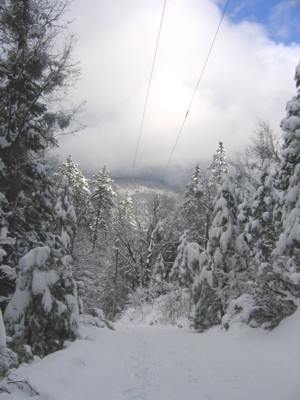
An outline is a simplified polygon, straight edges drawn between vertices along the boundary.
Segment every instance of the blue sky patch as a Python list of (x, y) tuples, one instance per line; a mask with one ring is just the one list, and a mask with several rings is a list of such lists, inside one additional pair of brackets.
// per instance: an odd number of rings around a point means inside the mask
[[(259, 23), (265, 26), (271, 39), (277, 42), (282, 42), (288, 45), (293, 42), (300, 43), (300, 0), (249, 0), (245, 1), (241, 0), (230, 0), (227, 12), (227, 17), (234, 23), (238, 23), (245, 20), (247, 21)], [(217, 2), (222, 6), (226, 3), (222, 0)]]

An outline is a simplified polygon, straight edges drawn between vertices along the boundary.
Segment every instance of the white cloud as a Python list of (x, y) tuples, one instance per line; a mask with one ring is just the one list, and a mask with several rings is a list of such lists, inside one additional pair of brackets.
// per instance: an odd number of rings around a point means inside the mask
[[(75, 137), (64, 137), (61, 142), (61, 153), (65, 156), (72, 153), (74, 160), (85, 167), (100, 169), (105, 162), (112, 172), (121, 170), (125, 174), (131, 171), (142, 115), (161, 14), (163, 2), (158, 0), (113, 0), (88, 0), (84, 1), (74, 0), (72, 12), (77, 18), (73, 27), (80, 37), (76, 53), (82, 64), (82, 78), (78, 87), (71, 95), (74, 100), (87, 100), (86, 111), (81, 117), (89, 127)], [(296, 91), (293, 79), (295, 67), (299, 62), (300, 45), (285, 46), (270, 41), (263, 26), (248, 22), (233, 25), (226, 18), (223, 23), (171, 163), (188, 167), (193, 163), (210, 160), (216, 149), (220, 138), (224, 141), (228, 154), (232, 154), (246, 144), (253, 132), (257, 118), (269, 121), (272, 127), (279, 130), (280, 119), (284, 117), (285, 104)], [(164, 170), (179, 131), (220, 19), (220, 11), (212, 0), (178, 0), (167, 3), (147, 110), (135, 169), (155, 166)]]

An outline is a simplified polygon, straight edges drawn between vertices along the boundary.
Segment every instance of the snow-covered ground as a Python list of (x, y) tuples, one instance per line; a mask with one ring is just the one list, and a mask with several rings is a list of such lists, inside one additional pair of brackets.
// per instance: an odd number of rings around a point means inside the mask
[[(21, 366), (18, 370), (11, 374), (10, 378), (17, 381), (26, 380), (41, 395), (35, 395), (31, 398), (42, 400), (176, 400), (188, 399), (207, 400), (300, 400), (300, 348), (299, 344), (300, 320), (299, 309), (294, 315), (284, 320), (276, 330), (269, 332), (237, 324), (231, 327), (227, 332), (217, 327), (205, 333), (195, 333), (187, 328), (118, 324), (115, 331), (93, 328), (90, 332), (89, 340), (79, 340), (64, 349), (30, 365)], [(11, 383), (7, 387), (11, 394), (0, 394), (0, 400), (26, 400), (31, 396), (17, 389), (17, 385)]]

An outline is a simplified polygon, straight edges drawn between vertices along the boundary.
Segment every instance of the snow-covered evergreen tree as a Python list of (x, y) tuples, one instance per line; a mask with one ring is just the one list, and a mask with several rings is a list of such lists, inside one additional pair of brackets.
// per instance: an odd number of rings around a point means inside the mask
[(1, 377), (5, 374), (9, 367), (7, 363), (6, 362), (6, 336), (5, 327), (3, 322), (2, 313), (0, 309), (0, 377)]
[(273, 211), (276, 201), (276, 196), (274, 186), (274, 180), (269, 171), (268, 165), (264, 164), (261, 171), (260, 180), (261, 184), (253, 195), (251, 211), (251, 220), (248, 229), (248, 233), (251, 237), (251, 246), (250, 257), (256, 260), (258, 266), (265, 262), (270, 263), (272, 262), (271, 257), (274, 247), (276, 239), (276, 232), (274, 228), (274, 220)]
[(270, 172), (270, 164), (267, 160), (262, 166), (259, 178), (260, 183), (250, 199), (245, 198), (243, 202), (239, 207), (239, 218), (241, 230), (241, 236), (243, 239), (245, 250), (244, 254), (247, 262), (247, 276), (248, 284), (244, 294), (238, 299), (233, 299), (230, 305), (226, 323), (230, 325), (234, 321), (240, 321), (249, 323), (253, 326), (260, 325), (261, 315), (261, 306), (266, 307), (274, 303), (274, 294), (269, 288), (270, 274), (273, 259), (272, 254), (276, 239), (276, 231), (274, 225), (274, 218), (273, 211), (276, 204), (276, 193), (274, 187), (274, 180)]
[(158, 283), (163, 283), (166, 278), (166, 272), (164, 264), (164, 261), (162, 256), (161, 253), (159, 253), (154, 266), (153, 273), (153, 280)]
[[(297, 133), (300, 127), (300, 104), (299, 93), (287, 105), (287, 116), (282, 120), (281, 125), (284, 132), (284, 141), (281, 153), (281, 160), (274, 184), (277, 190), (275, 203), (274, 196), (270, 194), (273, 184), (270, 177), (266, 177), (264, 186), (259, 189), (257, 194), (266, 210), (260, 213), (261, 217), (255, 224), (258, 230), (260, 248), (258, 252), (258, 268), (257, 286), (254, 292), (255, 307), (251, 314), (250, 323), (254, 326), (262, 326), (271, 329), (277, 326), (281, 320), (296, 310), (296, 299), (300, 294), (300, 259), (299, 255), (300, 241), (299, 237), (300, 227), (300, 141)], [(295, 77), (298, 88), (300, 83), (300, 63), (298, 64)], [(260, 196), (267, 191), (266, 196)]]
[(100, 231), (105, 234), (109, 229), (109, 225), (111, 221), (113, 207), (115, 206), (114, 200), (113, 200), (116, 195), (112, 188), (112, 184), (113, 180), (109, 177), (109, 172), (104, 164), (103, 169), (97, 174), (93, 176), (92, 184), (94, 188), (91, 197), (91, 211), (93, 215), (91, 217), (91, 225), (93, 233), (93, 245), (94, 247), (99, 236)]
[(246, 265), (244, 254), (246, 247), (240, 234), (238, 216), (238, 208), (232, 184), (227, 178), (219, 188), (214, 203), (214, 219), (209, 234), (209, 238), (207, 249), (200, 256), (200, 270), (198, 275), (195, 280), (193, 287), (193, 301), (194, 305), (193, 318), (193, 324), (196, 329), (202, 330), (213, 325), (220, 323), (227, 310), (229, 304), (231, 300), (240, 296), (244, 290), (243, 284)]
[(213, 260), (207, 252), (203, 252), (200, 256), (199, 261), (200, 268), (198, 273), (195, 278), (192, 288), (192, 314), (191, 312), (192, 327), (199, 331), (203, 331), (213, 326), (221, 323), (222, 313), (222, 303), (221, 298), (217, 293), (218, 284), (214, 270), (214, 265)]
[[(62, 110), (60, 101), (64, 96), (64, 91), (77, 76), (79, 70), (71, 58), (74, 39), (67, 31), (67, 25), (62, 19), (68, 3), (58, 0), (8, 0), (0, 4), (0, 45), (1, 61), (0, 84), (0, 147), (1, 151), (0, 170), (0, 182), (1, 222), (6, 231), (4, 240), (0, 243), (4, 264), (14, 269), (21, 257), (34, 247), (48, 244), (51, 237), (51, 226), (54, 221), (51, 185), (43, 159), (44, 150), (57, 144), (56, 133), (68, 128), (77, 110)], [(6, 280), (2, 267), (0, 272), (2, 282)], [(62, 32), (67, 41), (63, 40)]]
[(132, 199), (130, 195), (129, 194), (128, 190), (126, 190), (118, 205), (117, 210), (117, 215), (121, 220), (126, 221), (126, 223), (130, 225), (128, 226), (135, 227), (136, 225), (136, 219), (134, 215), (134, 211)]
[(275, 254), (277, 258), (274, 268), (282, 281), (281, 288), (282, 291), (286, 290), (296, 297), (300, 297), (300, 134), (300, 62), (296, 69), (295, 79), (298, 92), (287, 104), (287, 116), (282, 120), (281, 125), (284, 135), (283, 140), (282, 159), (277, 181), (280, 192), (281, 200), (281, 213), (282, 231), (276, 245)]
[(151, 233), (150, 242), (149, 244), (145, 270), (143, 278), (143, 283), (146, 287), (150, 283), (150, 279), (153, 273), (154, 267), (157, 262), (158, 256), (162, 257), (161, 254), (161, 246), (163, 239), (165, 229), (163, 221), (159, 220), (153, 231)]
[(177, 256), (174, 262), (172, 269), (170, 273), (170, 280), (175, 283), (181, 287), (188, 288), (190, 291), (196, 275), (199, 271), (199, 259), (201, 251), (201, 247), (195, 242), (190, 242), (189, 237), (189, 232), (186, 230), (180, 238), (180, 243), (177, 252)]
[[(85, 312), (91, 312), (95, 308), (102, 308), (104, 312), (108, 315), (110, 311), (112, 300), (113, 275), (115, 260), (114, 249), (113, 211), (115, 207), (114, 198), (116, 196), (112, 188), (112, 180), (105, 165), (102, 171), (93, 176), (92, 185), (93, 190), (83, 219), (77, 225), (77, 233), (75, 239), (73, 248), (74, 262), (74, 273)], [(83, 264), (86, 268), (81, 268)]]
[(37, 247), (24, 256), (19, 263), (16, 290), (5, 311), (4, 318), (8, 334), (12, 337), (12, 347), (19, 355), (20, 361), (30, 359), (34, 355), (44, 356), (62, 348), (65, 340), (73, 340), (78, 336), (79, 318), (78, 303), (76, 285), (72, 275), (72, 260), (70, 256), (55, 256), (56, 252), (46, 247)]
[(11, 368), (17, 365), (17, 359), (15, 353), (10, 350), (7, 346), (6, 339), (6, 333), (4, 324), (1, 309), (0, 312), (0, 378), (1, 378), (6, 375), (10, 368)]
[(1, 113), (0, 117), (1, 175), (0, 190), (6, 198), (9, 208), (15, 211), (9, 214), (11, 236), (16, 236), (18, 243), (20, 238), (32, 236), (32, 222), (37, 220), (37, 213), (42, 214), (44, 209), (49, 207), (47, 190), (45, 186), (46, 178), (45, 169), (39, 161), (39, 157), (47, 147), (56, 145), (55, 131), (67, 128), (72, 118), (71, 111), (55, 110), (56, 98), (58, 90), (66, 87), (78, 71), (70, 59), (74, 39), (67, 40), (64, 50), (58, 48), (56, 52), (54, 43), (58, 35), (65, 29), (61, 20), (67, 4), (59, 1), (9, 0), (1, 4), (0, 15), (0, 43), (2, 68), (0, 79), (0, 103)]
[(205, 179), (202, 175), (200, 167), (197, 165), (191, 176), (190, 182), (186, 185), (186, 189), (184, 195), (184, 200), (180, 211), (182, 215), (185, 229), (189, 230), (190, 241), (191, 240), (203, 246), (205, 246), (208, 238), (208, 233), (212, 212), (212, 201), (213, 201), (211, 188), (207, 179)]
[(2, 193), (0, 193), (0, 256), (0, 291), (1, 295), (0, 304), (1, 309), (4, 310), (6, 306), (15, 287), (15, 276), (16, 276), (14, 267), (7, 265), (3, 260), (7, 255), (7, 251), (4, 249), (12, 248), (14, 244), (14, 240), (9, 236), (8, 229), (8, 221), (5, 215), (5, 208), (7, 207), (8, 203)]
[(55, 210), (57, 214), (61, 231), (61, 236), (64, 240), (64, 247), (68, 253), (72, 254), (73, 250), (74, 238), (75, 238), (77, 223), (77, 218), (74, 207), (72, 202), (73, 196), (73, 192), (69, 185), (69, 181), (68, 176), (64, 175), (59, 186), (58, 193), (58, 198), (56, 203)]
[(74, 163), (71, 156), (68, 156), (66, 160), (58, 169), (57, 173), (61, 180), (63, 176), (66, 176), (68, 179), (70, 187), (72, 190), (72, 199), (76, 214), (77, 220), (78, 225), (84, 225), (87, 223), (86, 218), (88, 213), (88, 209), (90, 198), (90, 192), (88, 180), (84, 176), (78, 164)]
[(164, 260), (162, 255), (163, 254), (159, 253), (155, 262), (149, 287), (150, 291), (151, 291), (153, 296), (156, 298), (167, 293), (171, 290), (171, 286), (168, 281), (167, 277), (167, 273)]
[(215, 155), (213, 156), (213, 160), (209, 168), (211, 171), (212, 176), (211, 177), (211, 182), (215, 183), (216, 184), (222, 184), (222, 183), (227, 176), (229, 172), (229, 167), (228, 165), (226, 151), (224, 145), (222, 141), (219, 141), (219, 146), (217, 150)]

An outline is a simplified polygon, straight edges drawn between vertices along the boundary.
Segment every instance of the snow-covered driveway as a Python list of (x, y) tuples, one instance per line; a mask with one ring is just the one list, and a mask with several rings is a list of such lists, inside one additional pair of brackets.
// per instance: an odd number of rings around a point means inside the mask
[[(66, 350), (55, 353), (32, 365), (20, 368), (14, 379), (29, 379), (30, 383), (41, 395), (33, 398), (47, 400), (180, 400), (184, 399), (211, 400), (300, 400), (300, 350), (298, 334), (300, 312), (285, 321), (272, 333), (252, 329), (245, 326), (234, 326), (227, 333), (217, 328), (202, 334), (193, 333), (187, 329), (156, 327), (127, 326), (119, 325), (116, 331), (101, 329), (92, 332), (90, 340), (81, 340), (70, 345)], [(24, 393), (16, 391), (11, 395), (1, 394), (0, 398), (12, 400), (29, 399)], [(16, 385), (10, 385), (11, 390)]]

